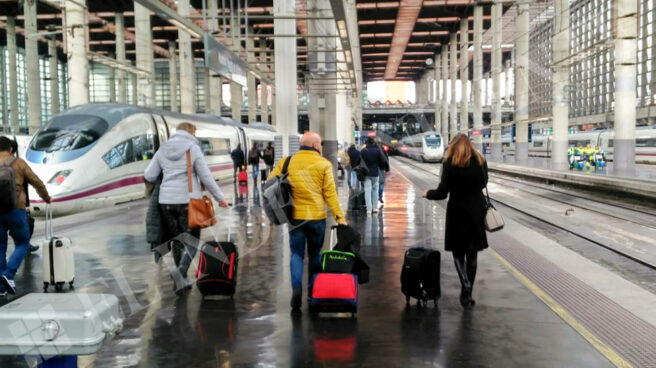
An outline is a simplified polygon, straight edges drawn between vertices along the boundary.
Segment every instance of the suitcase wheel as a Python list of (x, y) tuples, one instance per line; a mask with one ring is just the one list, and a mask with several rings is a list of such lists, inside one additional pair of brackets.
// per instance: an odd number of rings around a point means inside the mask
[(44, 282), (43, 289), (44, 292), (48, 292), (49, 283), (48, 282)]
[(65, 283), (64, 282), (60, 282), (55, 284), (55, 290), (58, 292), (63, 290), (63, 287)]
[(74, 281), (70, 281), (72, 282), (69, 282), (69, 289), (73, 289), (75, 288), (74, 285)]

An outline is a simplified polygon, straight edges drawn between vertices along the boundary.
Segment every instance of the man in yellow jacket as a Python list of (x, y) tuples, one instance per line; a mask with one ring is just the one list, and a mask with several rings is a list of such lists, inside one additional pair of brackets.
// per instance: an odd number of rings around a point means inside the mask
[[(291, 159), (288, 168), (288, 178), (292, 187), (292, 197), (294, 205), (293, 222), (290, 226), (289, 234), (291, 253), (290, 263), (292, 290), (291, 306), (293, 311), (299, 311), (302, 303), (302, 287), (303, 265), (306, 243), (308, 251), (309, 262), (308, 283), (308, 299), (311, 295), (312, 285), (314, 274), (320, 270), (320, 253), (325, 235), (327, 214), (326, 209), (327, 204), (337, 222), (345, 225), (346, 221), (338, 200), (331, 162), (321, 156), (322, 145), (321, 138), (317, 133), (307, 132), (300, 139), (301, 148)], [(281, 174), (285, 159), (281, 159), (270, 174), (269, 179)]]

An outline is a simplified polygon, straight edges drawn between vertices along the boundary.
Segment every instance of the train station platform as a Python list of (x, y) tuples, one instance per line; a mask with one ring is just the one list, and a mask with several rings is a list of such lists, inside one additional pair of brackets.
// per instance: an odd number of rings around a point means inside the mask
[[(202, 299), (196, 288), (179, 297), (174, 294), (166, 265), (172, 262), (169, 255), (156, 265), (145, 241), (145, 200), (55, 219), (55, 233), (73, 238), (76, 254), (76, 293), (103, 292), (116, 294), (121, 301), (125, 329), (96, 355), (79, 358), (80, 367), (199, 367), (254, 366), (291, 367), (331, 366), (383, 367), (387, 366), (438, 367), (647, 367), (656, 365), (656, 296), (508, 217), (505, 230), (489, 235), (491, 248), (481, 253), (474, 295), (476, 306), (471, 310), (463, 310), (458, 301), (460, 287), (450, 254), (442, 252), (442, 297), (437, 308), (408, 306), (400, 290), (400, 274), (404, 251), (411, 246), (425, 246), (442, 249), (446, 201), (429, 202), (421, 198), (422, 191), (437, 185), (435, 177), (394, 162), (394, 169), (385, 186), (385, 207), (375, 217), (350, 213), (348, 220), (362, 235), (362, 255), (371, 267), (371, 282), (361, 286), (357, 319), (309, 315), (305, 304), (301, 316), (290, 314), (289, 248), (284, 228), (270, 226), (261, 208), (258, 189), (240, 190), (228, 182), (221, 187), (233, 196), (234, 210), (218, 210), (219, 224), (202, 232), (202, 239), (225, 239), (230, 226), (240, 253), (237, 292), (234, 299)], [(41, 257), (39, 252), (28, 257), (16, 278), (19, 295), (0, 301), (0, 305), (24, 294), (41, 290)], [(26, 367), (25, 360), (19, 357), (0, 357), (1, 367)], [(43, 224), (38, 222), (34, 243), (43, 238)], [(344, 209), (348, 193), (341, 182), (340, 195)]]
[(607, 192), (646, 198), (656, 199), (656, 165), (636, 164), (635, 171), (630, 173), (613, 168), (613, 163), (609, 162), (607, 167), (603, 168), (571, 169), (554, 167), (548, 158), (531, 157), (525, 162), (517, 163), (514, 156), (507, 156), (501, 161), (492, 161), (488, 155), (488, 166), (491, 172), (543, 181), (553, 182)]

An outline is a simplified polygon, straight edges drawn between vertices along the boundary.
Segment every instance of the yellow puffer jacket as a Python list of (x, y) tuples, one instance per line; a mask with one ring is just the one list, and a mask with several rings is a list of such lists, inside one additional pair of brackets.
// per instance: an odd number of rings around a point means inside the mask
[[(338, 200), (332, 167), (331, 163), (314, 150), (302, 149), (291, 158), (288, 170), (288, 178), (292, 186), (292, 196), (294, 203), (294, 212), (293, 219), (298, 220), (322, 220), (327, 218), (326, 205), (327, 203), (337, 221), (345, 219)], [(285, 159), (279, 160), (276, 166), (270, 174), (269, 179), (281, 174)]]

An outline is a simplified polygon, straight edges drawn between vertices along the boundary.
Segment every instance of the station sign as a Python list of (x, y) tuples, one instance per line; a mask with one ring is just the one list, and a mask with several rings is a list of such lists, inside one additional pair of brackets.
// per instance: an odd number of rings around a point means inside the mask
[(473, 130), (472, 133), (472, 135), (476, 136), (478, 135), (482, 135), (482, 131), (480, 130)]
[(248, 71), (246, 63), (236, 54), (227, 47), (219, 43), (211, 35), (206, 34), (204, 39), (205, 51), (205, 66), (218, 74), (227, 78), (234, 82), (244, 86), (247, 84), (247, 73)]
[(375, 131), (370, 131), (366, 133), (366, 136), (369, 137), (376, 137), (377, 135)]

